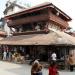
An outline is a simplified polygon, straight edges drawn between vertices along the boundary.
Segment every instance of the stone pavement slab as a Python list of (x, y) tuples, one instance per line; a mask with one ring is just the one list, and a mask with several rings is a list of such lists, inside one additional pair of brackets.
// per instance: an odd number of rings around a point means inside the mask
[(0, 61), (0, 75), (25, 75), (25, 66), (23, 65), (16, 64), (7, 62)]

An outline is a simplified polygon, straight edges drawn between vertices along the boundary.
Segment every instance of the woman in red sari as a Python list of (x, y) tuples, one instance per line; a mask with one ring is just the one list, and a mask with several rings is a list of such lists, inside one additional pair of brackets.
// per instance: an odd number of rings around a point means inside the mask
[(58, 75), (59, 74), (57, 68), (56, 63), (54, 62), (52, 62), (49, 68), (49, 75)]

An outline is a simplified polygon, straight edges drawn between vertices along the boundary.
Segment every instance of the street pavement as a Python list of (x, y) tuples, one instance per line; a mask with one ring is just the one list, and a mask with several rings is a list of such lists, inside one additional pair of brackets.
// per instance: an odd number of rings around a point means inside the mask
[[(31, 68), (31, 66), (26, 64), (17, 64), (8, 62), (0, 61), (0, 75), (32, 75), (30, 74)], [(59, 75), (75, 75), (75, 70), (74, 72), (66, 71), (68, 70), (64, 71), (59, 71)], [(43, 75), (48, 75), (48, 69), (43, 69), (42, 72), (43, 70)]]

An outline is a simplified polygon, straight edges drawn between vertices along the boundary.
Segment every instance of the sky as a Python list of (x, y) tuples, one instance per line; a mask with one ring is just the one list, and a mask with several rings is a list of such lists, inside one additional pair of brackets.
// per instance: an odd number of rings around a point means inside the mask
[[(70, 27), (74, 28), (72, 29), (75, 30), (75, 24), (74, 26), (75, 22), (75, 1), (73, 0), (16, 0), (23, 3), (28, 3), (32, 6), (34, 6), (40, 4), (44, 2), (50, 2), (57, 6), (59, 8), (72, 18), (72, 20), (73, 21), (69, 22)], [(3, 12), (5, 8), (5, 4), (7, 0), (0, 0), (0, 18), (3, 17)], [(11, 1), (12, 1), (13, 0), (11, 0)]]

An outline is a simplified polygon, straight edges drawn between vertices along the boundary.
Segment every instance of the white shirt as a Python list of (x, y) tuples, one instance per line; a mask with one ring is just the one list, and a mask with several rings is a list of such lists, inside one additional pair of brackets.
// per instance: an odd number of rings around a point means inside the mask
[(38, 25), (34, 28), (38, 31), (40, 31), (40, 26)]
[(52, 60), (56, 60), (56, 56), (57, 58), (56, 53), (53, 53), (51, 57), (52, 57)]
[(3, 54), (5, 58), (7, 54), (7, 53), (8, 52), (4, 52)]

